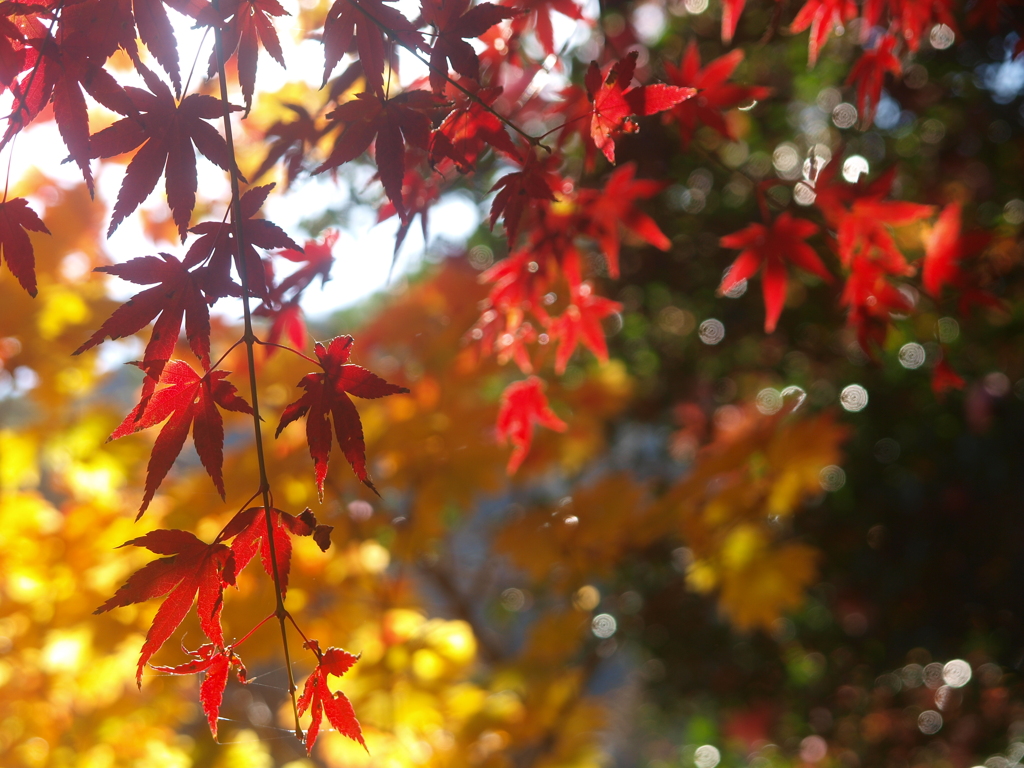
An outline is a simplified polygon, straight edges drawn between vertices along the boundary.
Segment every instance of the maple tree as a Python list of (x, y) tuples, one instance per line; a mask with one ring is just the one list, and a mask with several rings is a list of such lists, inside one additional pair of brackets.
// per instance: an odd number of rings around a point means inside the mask
[[(284, 677), (263, 727), (279, 727), (328, 764), (600, 764), (603, 678), (630, 647), (638, 677), (664, 693), (718, 690), (722, 706), (670, 756), (712, 768), (703, 741), (773, 764), (878, 761), (880, 749), (905, 762), (907, 740), (937, 734), (945, 718), (964, 723), (953, 764), (981, 761), (1012, 695), (990, 669), (1013, 641), (932, 644), (933, 654), (969, 653), (982, 693), (965, 700), (961, 666), (936, 669), (921, 640), (885, 630), (908, 664), (867, 643), (823, 654), (833, 630), (854, 639), (884, 633), (866, 595), (873, 577), (842, 572), (854, 537), (878, 551), (890, 520), (852, 537), (843, 453), (864, 454), (863, 437), (835, 417), (887, 406), (890, 422), (962, 403), (965, 434), (987, 435), (1024, 364), (1015, 350), (1020, 251), (1019, 119), (1000, 107), (1010, 77), (969, 71), (985, 46), (1008, 49), (1002, 67), (1020, 67), (1022, 28), (1011, 3), (926, 0), (808, 0), (797, 7), (730, 0), (706, 13), (699, 3), (624, 3), (595, 9), (572, 0), (424, 1), (407, 8), (381, 0), (342, 0), (294, 7), (271, 0), (0, 3), (0, 87), (9, 107), (1, 147), (11, 155), (52, 122), (81, 186), (8, 178), (0, 208), (0, 292), (12, 309), (0, 339), (0, 363), (34, 384), (2, 399), (61, 403), (0, 434), (0, 516), (15, 544), (0, 547), (10, 598), (37, 611), (0, 613), (0, 638), (19, 637), (55, 613), (98, 623), (139, 690), (147, 675), (198, 676), (202, 727), (219, 739), (238, 690), (247, 696), (275, 654)], [(397, 218), (393, 268), (417, 215), (427, 248), (432, 209), (455, 196), (476, 201), (482, 225), (457, 252), (372, 319), (327, 323), (303, 316), (314, 285), (349, 280), (345, 213), (327, 212), (300, 234), (269, 220), (276, 203), (320, 183), (373, 202), (377, 222)], [(0, 723), (0, 751), (20, 765), (73, 764), (53, 725), (21, 705)], [(123, 672), (80, 670), (84, 636), (53, 629), (42, 652), (19, 655), (28, 689), (67, 673), (96, 688)], [(117, 395), (121, 411), (70, 416), (90, 404), (112, 343), (139, 344)], [(32, 568), (57, 567), (64, 550), (100, 619), (88, 619), (63, 591), (46, 594)], [(755, 702), (742, 702), (743, 663), (723, 656), (731, 630), (775, 671)], [(122, 302), (74, 271), (78, 264), (143, 288)], [(293, 36), (323, 50), (312, 88), (292, 63)], [(125, 547), (105, 570), (83, 530), (100, 524), (102, 547)], [(934, 503), (962, 513), (965, 481), (948, 481)], [(102, 728), (141, 764), (174, 763)], [(275, 94), (260, 92), (268, 66), (298, 78)], [(180, 56), (183, 13), (200, 44), (191, 63)], [(893, 470), (889, 479), (916, 506), (925, 491)], [(664, 638), (685, 634), (689, 621), (705, 630), (691, 651)], [(868, 451), (892, 471), (891, 446), (883, 436)], [(159, 722), (145, 721), (145, 745), (169, 741)], [(743, 292), (760, 272), (763, 316)], [(466, 578), (458, 567), (483, 553), (490, 566)], [(974, 593), (983, 626), (1000, 602)], [(119, 251), (141, 227), (151, 251)], [(102, 200), (116, 165), (125, 166), (114, 200)], [(76, 689), (56, 723), (83, 713)], [(813, 609), (829, 601), (836, 621), (815, 624)], [(481, 499), (497, 493), (509, 511), (496, 516)], [(956, 346), (962, 328), (990, 346)], [(328, 463), (335, 442), (352, 471)], [(117, 254), (103, 252), (102, 235), (121, 238)], [(22, 669), (2, 661), (0, 687)], [(868, 699), (865, 668), (882, 674)], [(176, 635), (187, 660), (170, 662)], [(784, 707), (808, 712), (796, 728)], [(923, 388), (902, 378), (921, 368)]]

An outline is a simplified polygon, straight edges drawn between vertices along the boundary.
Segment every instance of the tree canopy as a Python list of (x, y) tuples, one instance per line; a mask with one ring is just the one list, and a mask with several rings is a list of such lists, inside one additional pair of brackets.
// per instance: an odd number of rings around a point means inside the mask
[[(188, 0), (0, 2), (0, 86), (8, 167), (0, 229), (0, 763), (21, 768), (143, 766), (526, 766), (1011, 768), (1024, 758), (1024, 695), (1021, 691), (1024, 435), (1024, 190), (1024, 21), (1019, 0), (587, 1)], [(338, 307), (371, 258), (392, 268), (386, 287), (367, 301)], [(395, 249), (368, 245), (387, 226)]]

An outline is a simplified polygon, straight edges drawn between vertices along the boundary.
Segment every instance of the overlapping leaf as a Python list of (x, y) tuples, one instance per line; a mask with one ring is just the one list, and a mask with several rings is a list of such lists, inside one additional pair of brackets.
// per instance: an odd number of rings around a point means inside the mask
[(0, 203), (0, 252), (8, 267), (19, 283), (33, 298), (37, 291), (35, 269), (35, 257), (28, 231), (50, 234), (44, 223), (30, 207), (24, 198), (13, 198)]
[(215, 742), (218, 734), (217, 726), (225, 688), (231, 669), (235, 670), (238, 681), (244, 684), (248, 681), (246, 668), (232, 647), (222, 648), (212, 643), (203, 645), (189, 653), (193, 660), (174, 666), (153, 666), (154, 671), (166, 674), (181, 675), (205, 673), (200, 689), (200, 701)]
[(307, 754), (312, 754), (325, 714), (331, 726), (339, 732), (366, 747), (360, 726), (351, 703), (343, 693), (330, 691), (327, 680), (329, 675), (342, 677), (360, 658), (339, 648), (329, 648), (322, 654), (316, 641), (311, 640), (304, 644), (318, 655), (319, 664), (307, 679), (298, 702), (299, 714), (311, 713), (311, 722), (305, 738)]
[(180, 452), (191, 428), (195, 447), (201, 461), (222, 497), (225, 493), (222, 474), (224, 430), (222, 417), (218, 409), (252, 414), (251, 406), (236, 394), (236, 389), (226, 378), (229, 372), (214, 370), (201, 377), (184, 361), (172, 360), (165, 365), (157, 387), (144, 388), (142, 400), (113, 432), (110, 439), (117, 439), (168, 420), (156, 440), (148, 466), (144, 497), (139, 512), (139, 518), (146, 511), (156, 491)]
[(143, 70), (150, 92), (132, 87), (127, 88), (132, 108), (140, 114), (118, 121), (91, 137), (91, 157), (108, 158), (139, 148), (129, 165), (112, 212), (108, 235), (149, 196), (163, 172), (165, 179), (166, 198), (183, 243), (195, 201), (198, 183), (195, 149), (225, 171), (230, 166), (227, 145), (215, 128), (205, 121), (222, 118), (224, 108), (217, 98), (200, 94), (190, 94), (177, 104), (170, 89), (154, 75)]
[(507, 472), (510, 476), (515, 473), (528, 453), (532, 442), (535, 424), (560, 432), (568, 427), (551, 409), (543, 389), (543, 381), (534, 375), (525, 380), (511, 383), (503, 392), (496, 423), (496, 433), (499, 440), (510, 442), (513, 448), (507, 467)]
[(156, 285), (139, 293), (116, 310), (87, 341), (73, 353), (77, 355), (101, 343), (105, 338), (118, 339), (135, 334), (159, 316), (150, 336), (141, 366), (151, 379), (159, 378), (177, 343), (183, 320), (187, 339), (192, 350), (207, 369), (210, 364), (210, 326), (209, 307), (197, 281), (196, 273), (188, 271), (181, 261), (166, 253), (155, 256), (147, 256), (133, 259), (121, 264), (102, 267), (96, 269), (140, 285)]
[(449, 61), (452, 68), (461, 75), (475, 80), (479, 79), (479, 60), (473, 48), (464, 38), (478, 38), (489, 29), (503, 20), (513, 18), (517, 12), (505, 7), (486, 2), (480, 3), (470, 8), (470, 0), (424, 0), (421, 21), (433, 25), (437, 30), (430, 53), (430, 72), (429, 79), (431, 87), (437, 93), (443, 92), (447, 79)]
[(623, 133), (636, 133), (639, 129), (634, 119), (637, 116), (648, 116), (667, 110), (693, 97), (698, 91), (694, 88), (658, 84), (630, 87), (637, 61), (638, 53), (634, 51), (602, 73), (596, 62), (591, 63), (586, 76), (586, 88), (593, 105), (593, 113), (591, 123), (591, 137), (598, 149), (602, 151), (610, 162), (615, 163), (615, 150), (614, 139)]
[(222, 543), (207, 545), (189, 532), (180, 530), (157, 530), (123, 544), (146, 548), (155, 553), (168, 556), (151, 562), (135, 573), (120, 587), (114, 595), (96, 610), (96, 614), (158, 597), (167, 596), (157, 612), (142, 649), (137, 669), (137, 683), (141, 688), (141, 677), (145, 665), (162, 646), (184, 619), (198, 596), (198, 619), (203, 632), (217, 646), (225, 645), (220, 621), (224, 587), (235, 583), (235, 569), (231, 550)]

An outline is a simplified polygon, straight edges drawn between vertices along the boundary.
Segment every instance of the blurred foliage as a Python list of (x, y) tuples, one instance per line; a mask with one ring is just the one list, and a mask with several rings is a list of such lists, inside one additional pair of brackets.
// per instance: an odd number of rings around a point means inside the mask
[[(114, 547), (155, 527), (184, 528), (209, 541), (259, 483), (247, 422), (228, 418), (224, 502), (184, 453), (141, 524), (133, 524), (152, 433), (107, 443), (141, 382), (136, 370), (110, 362), (133, 359), (139, 340), (117, 341), (106, 356), (70, 356), (114, 306), (92, 268), (108, 262), (100, 244), (106, 211), (82, 187), (65, 188), (39, 176), (19, 183), (43, 207), (52, 237), (32, 235), (39, 275), (39, 299), (29, 299), (7, 274), (0, 275), (0, 765), (112, 768), (113, 766), (1013, 766), (1024, 758), (1024, 304), (1019, 229), (1024, 223), (1021, 96), (997, 89), (998, 67), (1016, 66), (1003, 54), (1012, 39), (974, 29), (949, 53), (925, 49), (889, 84), (875, 128), (836, 127), (832, 113), (855, 97), (843, 79), (853, 56), (857, 29), (829, 42), (817, 67), (806, 70), (806, 37), (784, 35), (771, 4), (746, 8), (737, 35), (748, 54), (736, 79), (772, 87), (774, 97), (726, 116), (736, 141), (699, 129), (691, 151), (680, 153), (677, 135), (652, 119), (616, 150), (620, 161), (672, 184), (645, 208), (672, 239), (672, 252), (629, 246), (622, 253), (622, 279), (602, 289), (625, 306), (610, 331), (613, 360), (602, 366), (578, 352), (563, 377), (549, 384), (551, 406), (569, 425), (566, 433), (540, 432), (514, 480), (505, 477), (508, 450), (493, 438), (499, 394), (517, 374), (483, 360), (463, 340), (487, 292), (462, 253), (436, 253), (420, 274), (401, 279), (386, 297), (313, 326), (319, 338), (352, 332), (357, 362), (409, 388), (410, 395), (359, 403), (372, 471), (383, 498), (372, 497), (341, 465), (328, 474), (329, 495), (317, 508), (305, 438), (297, 426), (269, 444), (276, 505), (296, 514), (308, 505), (335, 528), (328, 553), (297, 539), (288, 608), (301, 614), (307, 635), (332, 639), (363, 658), (342, 681), (360, 717), (370, 754), (336, 733), (325, 733), (311, 759), (289, 733), (286, 679), (275, 629), (268, 624), (244, 645), (249, 685), (228, 684), (219, 745), (212, 741), (196, 701), (197, 681), (147, 673), (141, 693), (133, 685), (135, 658), (157, 605), (132, 606), (95, 618), (92, 613), (147, 556)], [(997, 233), (979, 263), (985, 281), (1007, 303), (968, 314), (921, 296), (914, 317), (895, 321), (877, 362), (870, 362), (844, 327), (837, 290), (805, 276), (792, 284), (776, 334), (766, 337), (756, 290), (734, 299), (714, 296), (732, 255), (717, 240), (756, 218), (753, 182), (774, 175), (798, 179), (810, 147), (828, 146), (833, 163), (857, 155), (873, 174), (898, 161), (897, 198), (965, 204), (966, 218)], [(694, 15), (672, 2), (654, 47), (677, 60), (695, 36), (705, 63), (719, 55), (717, 9)], [(260, 360), (260, 401), (275, 413), (291, 399), (309, 363), (286, 352)], [(270, 586), (250, 569), (227, 597), (228, 635), (244, 632), (274, 605)], [(294, 84), (276, 97), (262, 94), (250, 119), (263, 129), (287, 114), (278, 101), (323, 98)], [(936, 398), (927, 373), (942, 350), (969, 381), (964, 390)], [(901, 249), (920, 255), (928, 224), (914, 224), (896, 232)], [(838, 393), (852, 383), (869, 393), (867, 408), (845, 413)], [(898, 355), (910, 341), (925, 347), (929, 363), (909, 370)], [(215, 322), (215, 349), (227, 349), (239, 331), (223, 319)], [(697, 325), (711, 318), (723, 323), (725, 338), (703, 343)], [(605, 28), (639, 10), (623, 3), (606, 3)], [(470, 246), (502, 251), (489, 231), (475, 233)], [(196, 645), (193, 617), (178, 632), (182, 646)], [(220, 367), (242, 372), (245, 357), (237, 348)], [(167, 222), (146, 222), (153, 239), (167, 235)], [(795, 171), (772, 157), (793, 150)], [(294, 662), (300, 679), (309, 673), (308, 658)], [(181, 659), (165, 647), (156, 663)], [(251, 146), (243, 165), (262, 158)]]

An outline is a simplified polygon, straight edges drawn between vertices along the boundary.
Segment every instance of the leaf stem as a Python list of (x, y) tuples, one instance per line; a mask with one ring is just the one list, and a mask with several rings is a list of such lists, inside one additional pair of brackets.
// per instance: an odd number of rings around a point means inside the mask
[(256, 341), (252, 326), (252, 317), (249, 302), (249, 278), (245, 256), (238, 170), (234, 148), (225, 68), (223, 39), (221, 31), (218, 27), (215, 31), (215, 55), (217, 60), (225, 137), (229, 152), (229, 172), (231, 188), (231, 214), (238, 260), (237, 265), (242, 288), (244, 332), (254, 424), (254, 432), (260, 481), (267, 531), (267, 540), (272, 567), (276, 601), (275, 614), (279, 621), (295, 726), (295, 735), (301, 742), (303, 738), (296, 701), (296, 686), (290, 656), (285, 619), (288, 614), (285, 608), (280, 576), (275, 548), (270, 490), (262, 435), (254, 350)]

